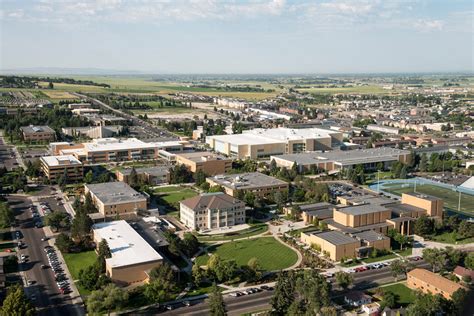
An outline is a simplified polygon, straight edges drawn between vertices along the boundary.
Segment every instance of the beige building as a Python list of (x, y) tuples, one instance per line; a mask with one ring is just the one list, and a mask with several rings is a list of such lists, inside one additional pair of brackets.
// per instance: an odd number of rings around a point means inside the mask
[(106, 240), (111, 251), (112, 257), (106, 259), (106, 274), (116, 283), (120, 285), (128, 285), (136, 283), (148, 281), (148, 274), (151, 269), (160, 265), (164, 258), (156, 251), (124, 220), (118, 221), (106, 222), (93, 225), (93, 239), (97, 246), (102, 240)]
[(206, 136), (206, 143), (215, 151), (229, 156), (233, 156), (242, 159), (248, 158), (253, 159), (263, 158), (278, 155), (300, 153), (308, 151), (325, 150), (331, 149), (334, 144), (341, 144), (343, 138), (342, 133), (325, 129), (315, 128), (294, 129), (288, 128), (283, 128), (263, 129), (259, 128), (257, 129), (247, 130), (240, 134)]
[(447, 299), (451, 299), (453, 293), (460, 289), (463, 289), (464, 287), (457, 283), (443, 277), (425, 269), (417, 268), (412, 270), (407, 273), (407, 286), (412, 289), (416, 290), (420, 290), (424, 293), (429, 293), (434, 295), (439, 294)]
[(74, 182), (83, 179), (83, 168), (82, 163), (73, 156), (69, 155), (65, 156), (52, 156), (40, 157), (41, 169), (45, 176), (52, 182), (56, 182), (60, 177), (65, 177), (66, 182)]
[(358, 249), (361, 245), (360, 241), (341, 232), (337, 231), (326, 231), (328, 232), (314, 233), (301, 233), (301, 241), (311, 246), (319, 248), (322, 253), (327, 255), (331, 260), (335, 261), (339, 261), (343, 258), (353, 258), (356, 254)]
[(73, 144), (65, 142), (53, 143), (49, 145), (54, 155), (72, 155), (84, 163), (96, 163), (115, 162), (139, 160), (150, 160), (159, 158), (159, 151), (163, 150), (169, 152), (182, 152), (184, 147), (187, 142), (178, 141), (158, 142), (147, 143), (135, 138), (120, 139), (116, 138), (99, 138), (86, 143), (77, 144)]
[(384, 206), (371, 204), (366, 204), (360, 205), (351, 206), (335, 209), (333, 215), (334, 221), (342, 225), (354, 228), (364, 226), (377, 224), (386, 222), (386, 220), (391, 218), (391, 211)]
[(191, 172), (195, 173), (198, 171), (203, 171), (206, 175), (211, 176), (227, 173), (228, 171), (232, 169), (232, 159), (227, 158), (221, 155), (209, 152), (194, 152), (190, 153), (182, 153), (176, 154), (176, 163), (184, 165), (189, 168)]
[(334, 261), (339, 261), (344, 258), (352, 258), (356, 257), (361, 258), (369, 256), (373, 249), (384, 250), (390, 250), (390, 239), (387, 237), (370, 230), (352, 234), (347, 234), (334, 230), (336, 231), (316, 232), (301, 232), (301, 241), (316, 248), (319, 248), (321, 252)]
[(86, 194), (90, 193), (94, 204), (102, 215), (106, 217), (124, 216), (136, 214), (137, 211), (143, 210), (147, 209), (147, 198), (132, 188), (127, 184), (123, 182), (107, 182), (109, 183), (87, 184), (84, 186)]
[(193, 230), (204, 230), (215, 229), (237, 225), (245, 223), (245, 203), (228, 195), (221, 192), (216, 193), (211, 193), (193, 197), (180, 202), (180, 219), (182, 223)]
[(55, 131), (48, 126), (38, 126), (28, 125), (30, 126), (21, 127), (21, 129), (23, 140), (28, 141), (54, 141), (56, 136), (56, 135)]
[(206, 181), (212, 186), (222, 186), (228, 195), (236, 197), (239, 191), (244, 194), (250, 192), (254, 194), (258, 197), (265, 198), (272, 197), (274, 193), (278, 191), (282, 192), (288, 190), (289, 184), (286, 182), (258, 172), (251, 173), (219, 175), (207, 178)]
[[(138, 180), (151, 185), (156, 185), (170, 182), (170, 175), (169, 168), (165, 166), (156, 166), (154, 167), (135, 168)], [(115, 172), (118, 181), (121, 181), (129, 184), (129, 177), (133, 168), (128, 168), (124, 169), (120, 169)]]
[(428, 216), (442, 218), (443, 214), (444, 202), (442, 199), (427, 195), (423, 194), (415, 193), (403, 193), (401, 202), (426, 210)]

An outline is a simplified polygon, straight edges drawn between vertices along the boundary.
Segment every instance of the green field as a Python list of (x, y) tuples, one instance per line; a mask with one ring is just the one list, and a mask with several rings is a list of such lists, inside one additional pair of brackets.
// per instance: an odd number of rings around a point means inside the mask
[(231, 240), (235, 239), (244, 238), (261, 234), (267, 231), (269, 227), (265, 224), (256, 224), (248, 228), (238, 232), (235, 233), (237, 234), (232, 234), (226, 233), (228, 234), (205, 235), (197, 235), (199, 241), (204, 242), (208, 242), (226, 240)]
[(162, 188), (159, 188), (154, 191), (159, 195), (159, 198), (170, 204), (178, 202), (182, 200), (196, 196), (198, 193), (195, 191), (189, 188), (179, 187), (166, 187)]
[[(394, 284), (386, 286), (380, 287), (386, 292), (390, 292), (394, 293), (397, 298), (397, 305), (405, 307), (406, 306), (414, 302), (415, 298), (415, 293), (404, 284), (406, 283), (396, 283), (398, 284)], [(369, 291), (373, 293), (376, 291), (374, 290), (373, 291)]]
[[(428, 184), (424, 184), (422, 185), (417, 185), (417, 192), (420, 193), (434, 196), (443, 199), (445, 207), (457, 212), (458, 206), (459, 193), (446, 188), (444, 188)], [(384, 184), (384, 191), (401, 196), (402, 193), (409, 193), (414, 191), (414, 188), (412, 184), (402, 184), (394, 184)], [(462, 193), (461, 196), (461, 212), (472, 215), (474, 214), (474, 196)]]
[[(225, 243), (217, 246), (212, 246), (207, 249), (211, 253), (217, 253), (222, 259), (227, 260), (234, 259), (238, 265), (246, 265), (250, 259), (254, 257), (258, 259), (260, 265), (263, 270), (270, 271), (285, 269), (297, 262), (297, 254), (290, 248), (282, 244), (272, 237), (262, 237), (260, 238), (250, 239)], [(199, 256), (196, 260), (197, 265), (205, 265), (210, 257), (206, 254)]]
[(330, 88), (332, 87), (320, 88), (310, 88), (296, 89), (301, 92), (317, 93), (326, 94), (343, 93), (366, 94), (388, 94), (396, 91), (390, 90), (386, 90), (379, 86), (356, 86), (352, 87), (338, 87)]
[(474, 243), (474, 237), (462, 239), (457, 236), (459, 235), (455, 232), (446, 232), (444, 233), (439, 235), (433, 236), (433, 240), (438, 242), (452, 244), (463, 244)]
[(77, 253), (63, 253), (64, 260), (65, 260), (69, 270), (74, 280), (77, 280), (79, 277), (79, 271), (95, 263), (97, 256), (95, 250), (90, 250), (92, 251), (88, 251)]

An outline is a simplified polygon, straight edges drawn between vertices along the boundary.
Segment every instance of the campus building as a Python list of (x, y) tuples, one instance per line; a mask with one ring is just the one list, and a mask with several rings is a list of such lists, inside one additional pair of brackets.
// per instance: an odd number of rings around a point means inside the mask
[(169, 152), (179, 152), (183, 151), (185, 142), (178, 141), (156, 142), (147, 143), (135, 138), (122, 139), (112, 138), (99, 138), (89, 142), (78, 144), (73, 144), (65, 142), (53, 143), (49, 145), (54, 155), (72, 155), (84, 163), (95, 163), (116, 162), (138, 160), (150, 160), (159, 158), (159, 151), (162, 150)]
[(384, 168), (389, 168), (394, 162), (398, 162), (406, 163), (410, 158), (410, 151), (391, 148), (385, 148), (363, 149), (357, 149), (345, 151), (338, 150), (325, 152), (318, 152), (291, 154), (275, 156), (271, 156), (271, 160), (274, 160), (277, 166), (291, 169), (295, 162), (300, 172), (312, 170), (323, 170), (331, 173), (341, 171), (349, 168), (353, 168), (358, 165), (362, 165), (366, 170), (376, 170), (378, 165), (382, 164)]
[(412, 270), (407, 273), (407, 286), (414, 290), (419, 290), (425, 293), (429, 293), (434, 295), (439, 294), (447, 299), (451, 299), (453, 293), (460, 289), (463, 289), (464, 287), (457, 283), (443, 277), (425, 269), (417, 268)]
[(251, 173), (219, 175), (205, 179), (211, 186), (222, 186), (227, 194), (234, 197), (238, 196), (239, 192), (243, 194), (250, 192), (254, 194), (255, 196), (263, 198), (272, 197), (274, 193), (278, 191), (282, 192), (288, 190), (289, 186), (287, 182), (278, 179), (258, 172)]
[[(152, 185), (156, 185), (170, 182), (170, 176), (169, 167), (165, 166), (156, 166), (152, 167), (134, 168), (137, 175), (138, 181)], [(118, 169), (115, 174), (118, 181), (121, 181), (129, 184), (129, 177), (133, 168), (126, 168), (124, 169)]]
[(147, 198), (132, 188), (127, 184), (123, 182), (107, 182), (109, 183), (85, 184), (85, 194), (90, 193), (93, 202), (102, 216), (107, 217), (134, 215), (138, 211), (147, 209)]
[(245, 203), (228, 195), (221, 192), (216, 193), (211, 193), (193, 197), (180, 202), (180, 219), (182, 223), (192, 230), (204, 230), (215, 229), (237, 225), (245, 223)]
[(182, 153), (176, 154), (176, 163), (179, 164), (185, 165), (191, 172), (195, 173), (198, 171), (203, 171), (206, 175), (211, 176), (227, 173), (228, 171), (232, 169), (232, 159), (227, 158), (221, 155), (209, 152), (193, 152), (191, 153)]
[(81, 136), (88, 137), (92, 139), (102, 138), (106, 138), (118, 136), (122, 131), (123, 127), (119, 125), (111, 125), (107, 126), (98, 126), (76, 127), (72, 127), (62, 128), (61, 131), (64, 134), (72, 137), (77, 136)]
[(81, 162), (73, 156), (69, 155), (65, 156), (52, 156), (40, 157), (41, 169), (44, 175), (52, 182), (56, 182), (60, 177), (64, 177), (66, 182), (74, 182), (83, 179), (83, 167)]
[(124, 220), (99, 223), (93, 225), (93, 239), (97, 247), (102, 240), (106, 240), (111, 252), (111, 258), (105, 258), (106, 268), (106, 273), (112, 280), (112, 281), (121, 285), (129, 285), (135, 283), (147, 281), (149, 271), (163, 262), (163, 257), (152, 247)]
[(289, 128), (278, 128), (268, 129), (256, 128), (258, 129), (247, 130), (240, 134), (206, 136), (206, 142), (214, 151), (241, 159), (249, 158), (256, 159), (278, 155), (300, 153), (319, 150), (328, 150), (338, 145), (342, 144), (342, 133), (334, 131), (318, 128), (293, 129)]
[(333, 210), (336, 206), (332, 204), (327, 202), (318, 202), (320, 203), (302, 204), (302, 205), (288, 206), (283, 208), (285, 215), (290, 215), (295, 216), (298, 214), (294, 214), (294, 208), (297, 206), (300, 211), (300, 215), (306, 225), (312, 224), (316, 219), (321, 220), (328, 219), (333, 217)]
[(56, 135), (55, 131), (48, 126), (38, 126), (28, 125), (30, 126), (25, 126), (20, 128), (22, 133), (23, 140), (28, 142), (32, 141), (36, 142), (39, 141), (54, 141), (56, 136)]

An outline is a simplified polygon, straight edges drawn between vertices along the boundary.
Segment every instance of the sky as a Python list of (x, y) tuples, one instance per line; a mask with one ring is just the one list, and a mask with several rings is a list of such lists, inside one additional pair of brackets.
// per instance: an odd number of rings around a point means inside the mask
[(295, 74), (344, 73), (456, 72), (472, 72), (474, 63), (473, 38), (474, 0), (315, 0), (311, 1), (269, 0), (238, 1), (234, 0), (170, 0), (166, 1), (144, 0), (0, 0), (0, 70), (41, 67), (70, 68), (89, 68), (138, 71), (147, 73), (180, 74), (204, 73), (217, 74), (263, 74), (286, 73)]

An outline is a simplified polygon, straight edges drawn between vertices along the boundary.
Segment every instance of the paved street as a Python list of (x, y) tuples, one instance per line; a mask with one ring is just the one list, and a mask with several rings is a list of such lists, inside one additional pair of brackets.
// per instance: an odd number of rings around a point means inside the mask
[(33, 281), (33, 284), (24, 288), (27, 294), (39, 310), (39, 315), (83, 315), (82, 307), (73, 305), (70, 295), (61, 295), (55, 282), (53, 272), (49, 269), (42, 269), (41, 264), (49, 264), (43, 248), (47, 243), (40, 240), (46, 236), (43, 229), (34, 227), (31, 212), (27, 209), (31, 204), (29, 197), (15, 196), (10, 196), (8, 200), (17, 215), (16, 217), (21, 234), (22, 240), (26, 244), (26, 248), (20, 250), (19, 255), (23, 254), (27, 256), (27, 262), (20, 264), (20, 272), (23, 279)]

